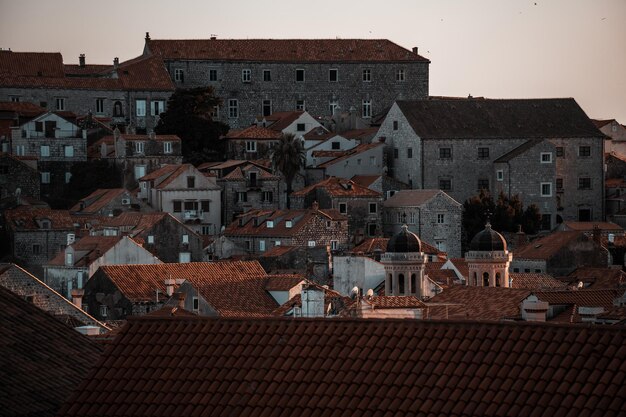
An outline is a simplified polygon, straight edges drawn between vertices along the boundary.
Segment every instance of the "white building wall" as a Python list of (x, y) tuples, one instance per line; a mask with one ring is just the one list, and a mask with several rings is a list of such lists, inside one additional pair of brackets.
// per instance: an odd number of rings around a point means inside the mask
[(333, 260), (333, 288), (337, 291), (346, 296), (350, 296), (352, 290), (355, 286), (361, 288), (365, 294), (368, 289), (373, 289), (384, 281), (385, 277), (384, 265), (368, 257), (356, 256), (336, 256)]

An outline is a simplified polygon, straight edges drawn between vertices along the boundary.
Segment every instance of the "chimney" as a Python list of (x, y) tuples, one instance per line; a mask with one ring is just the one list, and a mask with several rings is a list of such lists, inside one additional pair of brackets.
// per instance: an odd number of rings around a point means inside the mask
[(173, 295), (174, 289), (175, 280), (171, 278), (167, 278), (169, 279), (165, 279), (166, 293), (168, 297), (171, 297)]
[(412, 52), (416, 55), (418, 55), (418, 47), (413, 47), (412, 50)]
[(212, 34), (211, 33), (210, 40), (216, 40), (216, 35)]
[(154, 131), (155, 130), (152, 130), (149, 135), (149, 138), (152, 140), (156, 140), (156, 135)]
[(596, 223), (593, 227), (592, 237), (593, 237), (594, 242), (598, 244), (599, 245), (601, 245), (601, 234), (599, 226)]
[(117, 69), (119, 65), (119, 58), (117, 57), (115, 57), (113, 61), (113, 65), (114, 69)]
[(184, 309), (185, 307), (185, 294), (181, 292), (179, 292), (178, 294), (177, 292), (178, 298), (178, 306), (180, 309)]
[(84, 294), (84, 289), (83, 289), (76, 288), (71, 290), (71, 294), (72, 302), (74, 305), (80, 309), (82, 309), (82, 301)]
[(145, 39), (145, 41), (150, 41), (151, 39), (149, 33), (150, 32), (146, 32)]
[(319, 209), (319, 203), (316, 201), (315, 200), (312, 204), (312, 209), (316, 211), (320, 210)]
[(549, 303), (540, 301), (535, 295), (530, 295), (527, 299), (523, 301), (522, 306), (522, 318), (526, 321), (546, 322), (546, 315), (549, 307)]
[(79, 66), (81, 67), (85, 67), (85, 54), (80, 54), (79, 57)]

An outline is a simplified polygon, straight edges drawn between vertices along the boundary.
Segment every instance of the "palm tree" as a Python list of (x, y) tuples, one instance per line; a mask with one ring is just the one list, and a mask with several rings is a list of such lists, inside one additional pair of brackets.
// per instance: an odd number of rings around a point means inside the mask
[(306, 161), (303, 141), (291, 133), (285, 133), (281, 135), (278, 143), (274, 147), (272, 151), (271, 158), (274, 169), (278, 169), (284, 177), (287, 185), (287, 208), (290, 209), (290, 195), (292, 191), (292, 183), (295, 176), (305, 164)]

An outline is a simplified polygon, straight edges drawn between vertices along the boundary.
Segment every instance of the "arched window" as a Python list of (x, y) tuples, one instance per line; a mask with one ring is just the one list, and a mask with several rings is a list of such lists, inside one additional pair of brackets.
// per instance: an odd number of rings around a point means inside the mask
[(412, 274), (411, 276), (410, 283), (410, 290), (411, 294), (416, 294), (416, 274)]
[(116, 117), (123, 117), (123, 111), (122, 104), (120, 101), (116, 101), (114, 102), (113, 111), (113, 116)]
[(388, 275), (388, 280), (389, 294), (384, 294), (387, 295), (391, 295), (393, 292), (393, 275), (391, 274)]
[(483, 272), (483, 285), (484, 287), (488, 287), (489, 285), (489, 273), (485, 272), (484, 274)]
[(477, 274), (475, 271), (473, 274), (473, 281), (470, 282), (470, 285), (478, 286), (477, 275)]
[(399, 274), (398, 279), (398, 295), (404, 295), (405, 293), (405, 287), (404, 276), (403, 274)]
[(496, 287), (500, 287), (501, 285), (501, 278), (500, 273), (496, 273), (495, 277), (495, 281)]

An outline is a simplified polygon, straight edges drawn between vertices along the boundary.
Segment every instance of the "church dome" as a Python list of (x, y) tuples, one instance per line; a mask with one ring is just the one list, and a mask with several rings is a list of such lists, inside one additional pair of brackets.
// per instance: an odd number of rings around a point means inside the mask
[(506, 241), (502, 235), (491, 228), (491, 224), (487, 223), (484, 230), (475, 235), (470, 244), (470, 251), (507, 251), (507, 246)]
[(386, 250), (387, 252), (396, 253), (421, 252), (421, 242), (419, 238), (416, 234), (409, 231), (407, 225), (403, 225), (400, 232), (389, 239)]

